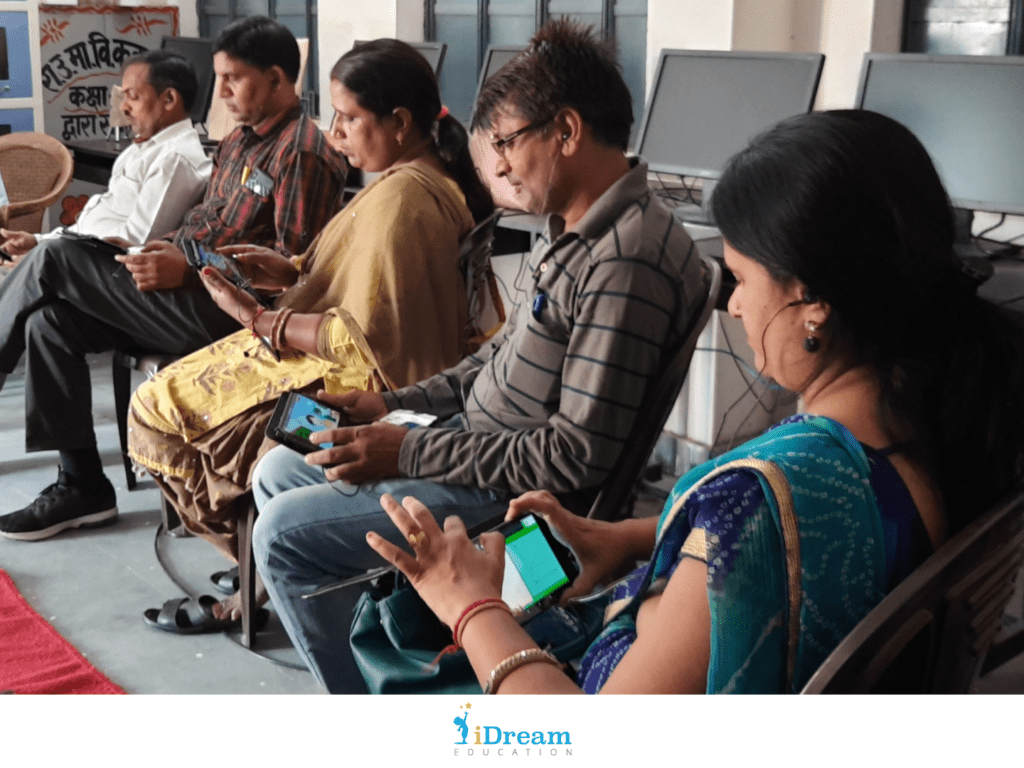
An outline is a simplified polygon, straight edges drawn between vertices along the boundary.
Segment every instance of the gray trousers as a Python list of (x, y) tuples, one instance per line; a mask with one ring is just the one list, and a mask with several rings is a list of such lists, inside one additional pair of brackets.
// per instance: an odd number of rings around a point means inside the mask
[(240, 328), (240, 323), (219, 308), (201, 285), (168, 291), (139, 292), (129, 271), (108, 255), (95, 253), (76, 243), (58, 238), (44, 241), (26, 255), (0, 284), (0, 375), (11, 373), (24, 353), (26, 360), (26, 451), (70, 450), (94, 446), (90, 375), (85, 355), (96, 352), (139, 349), (184, 356)]

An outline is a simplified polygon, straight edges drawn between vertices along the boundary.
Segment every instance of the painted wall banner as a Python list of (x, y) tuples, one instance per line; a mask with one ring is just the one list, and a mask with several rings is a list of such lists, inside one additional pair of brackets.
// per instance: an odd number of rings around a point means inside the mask
[(66, 141), (104, 138), (107, 132), (109, 111), (108, 96), (110, 86), (121, 82), (121, 69), (124, 61), (137, 53), (160, 47), (163, 36), (178, 36), (178, 7), (82, 7), (43, 4), (39, 8), (39, 23), (41, 42), (41, 81), (44, 104), (44, 123), (46, 133)]

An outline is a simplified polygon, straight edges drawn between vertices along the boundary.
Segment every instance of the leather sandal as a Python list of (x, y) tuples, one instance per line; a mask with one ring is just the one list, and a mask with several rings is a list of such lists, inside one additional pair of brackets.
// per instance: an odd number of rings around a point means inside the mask
[[(223, 632), (240, 628), (242, 619), (218, 619), (213, 615), (212, 608), (219, 601), (210, 595), (203, 595), (196, 598), (177, 598), (166, 601), (160, 609), (147, 609), (142, 616), (147, 625), (172, 633), (184, 635)], [(256, 615), (256, 630), (262, 629), (266, 625), (270, 612), (260, 607)]]
[(228, 595), (232, 595), (238, 591), (240, 586), (239, 570), (238, 565), (228, 570), (215, 572), (211, 575), (210, 579), (216, 589), (222, 593)]

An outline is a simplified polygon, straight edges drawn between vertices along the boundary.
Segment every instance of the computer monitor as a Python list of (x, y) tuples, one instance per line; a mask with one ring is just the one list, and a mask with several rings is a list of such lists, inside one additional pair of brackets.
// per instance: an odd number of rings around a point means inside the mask
[(215, 74), (213, 68), (213, 44), (210, 39), (166, 36), (162, 39), (161, 48), (178, 53), (191, 63), (197, 76), (198, 89), (195, 101), (189, 113), (194, 123), (206, 123), (213, 93)]
[(662, 50), (636, 144), (636, 152), (647, 161), (651, 170), (679, 175), (718, 179), (728, 158), (746, 146), (749, 140), (786, 117), (806, 112), (813, 106), (824, 60), (823, 54), (778, 53), (690, 50)]
[(439, 78), (443, 64), (448, 44), (436, 42), (418, 42), (409, 44), (424, 56), (433, 68), (435, 76)]
[[(408, 44), (424, 56), (433, 69), (435, 76), (439, 78), (447, 49), (447, 44), (438, 42), (410, 42)], [(353, 48), (368, 42), (364, 40), (355, 40), (353, 44)]]
[[(490, 45), (485, 53), (476, 91), (474, 95), (472, 112), (475, 113), (475, 106), (483, 86), (487, 79), (503, 67), (524, 50), (524, 46), (506, 46)], [(472, 113), (469, 123), (472, 124)]]
[(7, 31), (5, 27), (0, 27), (0, 81), (5, 81), (10, 79), (10, 74), (8, 50)]
[(966, 56), (915, 54), (868, 54), (864, 56), (856, 106), (887, 115), (905, 125), (921, 140), (934, 162), (955, 206), (965, 209), (1024, 215), (1024, 141), (1020, 138), (1024, 117), (1024, 56)]

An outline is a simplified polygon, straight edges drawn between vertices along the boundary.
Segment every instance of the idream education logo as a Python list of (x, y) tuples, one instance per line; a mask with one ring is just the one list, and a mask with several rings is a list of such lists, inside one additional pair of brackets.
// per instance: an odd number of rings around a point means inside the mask
[(571, 734), (568, 730), (527, 730), (520, 727), (507, 727), (508, 724), (477, 724), (469, 721), (474, 714), (472, 702), (459, 707), (460, 713), (453, 721), (456, 731), (454, 757), (571, 757), (573, 753)]

